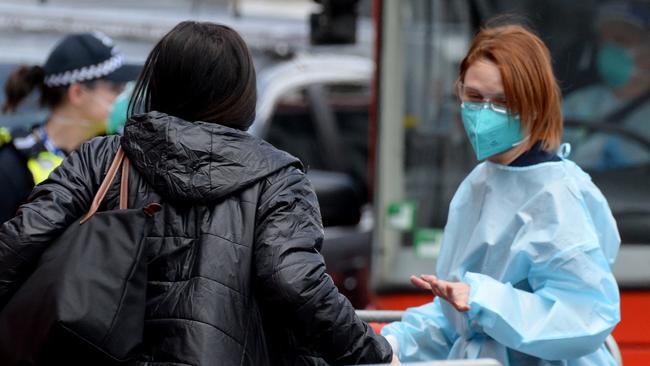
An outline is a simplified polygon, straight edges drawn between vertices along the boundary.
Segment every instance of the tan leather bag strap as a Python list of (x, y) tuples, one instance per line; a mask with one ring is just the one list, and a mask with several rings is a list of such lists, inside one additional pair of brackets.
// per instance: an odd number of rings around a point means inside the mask
[(127, 208), (128, 202), (128, 183), (129, 161), (125, 156), (121, 146), (120, 146), (117, 151), (115, 156), (110, 166), (107, 174), (101, 184), (92, 202), (89, 210), (80, 221), (80, 224), (82, 224), (92, 217), (96, 213), (116, 175), (117, 171), (122, 163), (122, 174), (120, 190), (120, 209), (124, 209)]
[(125, 156), (122, 163), (122, 169), (120, 187), (120, 192), (119, 209), (128, 209), (128, 189), (129, 167), (129, 159)]

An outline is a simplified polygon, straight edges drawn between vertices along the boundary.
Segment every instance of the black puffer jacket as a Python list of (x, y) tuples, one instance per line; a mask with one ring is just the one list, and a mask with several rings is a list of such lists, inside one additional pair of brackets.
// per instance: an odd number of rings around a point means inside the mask
[[(159, 113), (154, 112), (135, 118), (127, 124), (121, 143), (132, 163), (129, 186), (129, 207), (141, 207), (150, 202), (161, 202), (164, 207), (148, 240), (149, 260), (148, 306), (143, 361), (152, 364), (197, 365), (270, 365), (323, 363), (319, 357), (333, 364), (377, 363), (390, 361), (391, 351), (387, 342), (356, 317), (352, 306), (337, 290), (325, 270), (323, 259), (319, 253), (323, 233), (316, 197), (297, 159), (243, 132), (218, 125), (199, 122), (192, 123)], [(119, 137), (95, 138), (74, 153), (42, 184), (37, 187), (18, 215), (0, 228), (0, 304), (5, 302), (47, 243), (85, 212), (106, 172), (120, 141)], [(112, 209), (118, 206), (117, 182), (108, 192), (104, 206)]]

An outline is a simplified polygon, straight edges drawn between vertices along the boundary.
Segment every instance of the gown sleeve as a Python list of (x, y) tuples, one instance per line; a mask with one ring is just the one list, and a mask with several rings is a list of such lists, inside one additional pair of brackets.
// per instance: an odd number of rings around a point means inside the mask
[(437, 297), (433, 302), (417, 307), (407, 309), (401, 321), (387, 324), (380, 333), (388, 339), (401, 362), (409, 362), (426, 361), (434, 359), (446, 359), (457, 336), (443, 314), (440, 301)]

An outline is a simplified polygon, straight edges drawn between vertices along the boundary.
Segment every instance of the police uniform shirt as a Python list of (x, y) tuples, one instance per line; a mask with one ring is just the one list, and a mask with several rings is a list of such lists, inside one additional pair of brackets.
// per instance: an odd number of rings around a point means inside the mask
[(50, 172), (62, 162), (63, 158), (50, 152), (34, 132), (35, 130), (24, 129), (8, 132), (5, 128), (0, 128), (0, 224), (14, 217), (19, 206), (27, 201), (29, 195), (35, 185), (46, 179)]

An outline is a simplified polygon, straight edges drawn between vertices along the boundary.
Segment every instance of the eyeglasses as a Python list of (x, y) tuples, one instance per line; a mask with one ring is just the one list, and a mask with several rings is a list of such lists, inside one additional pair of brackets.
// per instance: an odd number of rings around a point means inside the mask
[(478, 110), (488, 108), (498, 113), (503, 114), (511, 114), (507, 107), (500, 104), (488, 101), (476, 102), (468, 102), (464, 101), (461, 103), (461, 107), (473, 110)]
[(466, 89), (464, 85), (461, 82), (458, 86), (458, 94), (462, 100), (461, 107), (476, 110), (486, 108), (488, 108), (498, 113), (504, 114), (508, 114), (510, 113), (505, 100), (502, 96), (494, 98), (484, 98), (477, 90), (471, 89)]

